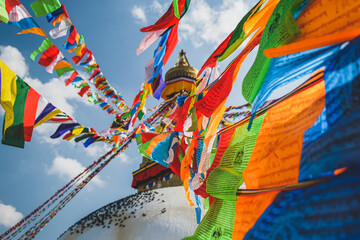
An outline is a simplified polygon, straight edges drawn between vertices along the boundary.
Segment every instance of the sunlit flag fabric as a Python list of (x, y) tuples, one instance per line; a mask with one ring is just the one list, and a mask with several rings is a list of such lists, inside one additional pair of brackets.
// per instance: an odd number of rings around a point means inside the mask
[[(156, 111), (152, 123), (141, 124), (132, 132), (125, 136), (146, 113), (145, 103), (148, 95), (160, 96), (162, 81), (162, 70), (178, 41), (178, 29), (179, 21), (189, 7), (190, 0), (173, 0), (168, 10), (156, 23), (140, 30), (148, 33), (138, 48), (138, 55), (159, 37), (160, 41), (151, 60), (146, 65), (145, 83), (133, 100), (132, 108), (127, 108), (121, 97), (110, 85), (102, 73), (92, 52), (85, 45), (84, 39), (72, 23), (64, 7), (56, 0), (38, 0), (31, 5), (37, 16), (47, 15), (47, 19), (56, 27), (50, 34), (53, 38), (68, 36), (63, 48), (75, 53), (73, 62), (85, 68), (91, 77), (85, 81), (76, 70), (64, 81), (66, 85), (72, 84), (79, 89), (79, 94), (108, 112), (114, 112), (114, 108), (93, 89), (93, 85), (115, 104), (124, 107), (125, 113), (117, 115), (111, 130), (103, 131), (99, 134), (93, 129), (84, 127), (40, 96), (0, 61), (1, 103), (5, 110), (3, 143), (23, 147), (25, 141), (31, 140), (32, 128), (46, 122), (60, 125), (51, 138), (61, 137), (65, 140), (84, 141), (84, 147), (99, 141), (114, 141), (116, 148), (136, 135), (140, 154), (172, 169), (183, 181), (186, 198), (190, 206), (195, 205), (190, 198), (190, 190), (195, 193), (197, 219), (200, 220), (200, 196), (208, 200), (210, 207), (193, 235), (184, 239), (206, 240), (211, 239), (359, 239), (360, 217), (359, 183), (360, 127), (360, 100), (359, 15), (360, 3), (356, 1), (338, 0), (336, 5), (332, 0), (260, 0), (241, 20), (236, 27), (215, 50), (200, 70), (199, 75), (207, 68), (203, 80), (188, 93), (176, 96), (166, 101), (167, 106)], [(40, 47), (30, 56), (33, 60), (40, 54), (39, 63), (50, 72), (55, 69), (59, 75), (74, 69), (48, 37), (44, 39)], [(254, 63), (242, 83), (242, 94), (250, 104), (238, 108), (239, 112), (229, 113), (237, 107), (226, 108), (225, 103), (231, 91), (242, 63), (248, 55), (259, 44), (259, 49)], [(5, 22), (31, 22), (31, 17), (17, 0), (0, 0), (0, 19)], [(234, 58), (221, 75), (217, 73), (218, 63), (234, 52), (250, 35), (251, 38), (238, 56)], [(289, 83), (296, 83), (297, 87), (277, 99), (269, 100), (271, 93)], [(53, 216), (42, 219), (27, 235), (34, 236)], [(239, 115), (239, 122), (225, 120)], [(219, 129), (220, 122), (224, 124), (225, 128)]]
[(289, 43), (295, 39), (300, 32), (295, 20), (296, 10), (303, 10), (301, 3), (302, 1), (293, 0), (287, 1), (281, 0), (276, 6), (263, 32), (263, 36), (261, 39), (257, 56), (254, 63), (244, 79), (242, 86), (242, 94), (247, 101), (251, 103), (254, 99), (260, 89), (269, 66), (270, 60), (264, 56), (263, 50), (266, 48), (280, 46)]
[[(325, 103), (325, 85), (331, 86), (333, 81), (339, 82), (335, 79), (345, 79), (340, 76), (323, 81), (324, 72), (319, 72), (310, 81), (312, 87), (300, 88), (286, 99), (268, 109), (266, 113), (256, 118), (256, 122), (261, 118), (260, 125), (254, 125), (251, 131), (259, 131), (252, 140), (245, 135), (238, 132), (233, 137), (229, 145), (233, 150), (228, 149), (222, 157), (220, 165), (211, 172), (206, 180), (206, 192), (218, 198), (212, 204), (208, 213), (191, 239), (205, 239), (218, 234), (228, 239), (242, 239), (252, 235), (251, 239), (271, 239), (274, 235), (285, 236), (306, 236), (304, 232), (293, 231), (284, 233), (273, 228), (263, 227), (265, 223), (270, 224), (278, 220), (279, 229), (290, 224), (302, 229), (306, 224), (305, 215), (299, 215), (304, 225), (298, 224), (298, 220), (291, 218), (283, 218), (273, 217), (262, 224), (257, 224), (263, 219), (268, 219), (272, 214), (271, 209), (279, 206), (286, 206), (286, 201), (277, 203), (279, 197), (286, 193), (281, 193), (281, 187), (297, 184), (294, 188), (303, 188), (300, 183), (332, 176), (343, 173), (337, 169), (358, 164), (352, 159), (359, 154), (357, 148), (354, 144), (358, 141), (349, 142), (350, 129), (357, 128), (358, 103), (359, 79), (348, 77), (350, 84), (339, 85), (339, 90), (335, 88), (334, 93), (342, 95), (334, 95), (329, 103)], [(354, 117), (350, 118), (343, 112), (342, 118), (337, 117), (337, 125), (333, 124), (329, 127), (330, 121), (324, 121), (323, 109), (333, 109), (333, 116), (339, 116), (336, 111), (341, 105), (343, 109), (349, 109)], [(236, 175), (244, 180), (247, 190), (242, 190), (235, 206), (231, 199), (242, 182), (228, 185), (236, 165), (242, 174)], [(342, 228), (348, 228), (346, 236), (359, 236), (355, 230), (358, 226), (353, 224), (360, 219), (355, 214), (353, 219), (341, 224)], [(304, 204), (314, 204), (333, 198), (341, 188), (340, 186), (322, 198), (314, 197), (314, 201), (303, 198)], [(310, 228), (322, 237), (339, 236), (344, 233), (341, 228), (337, 230), (316, 232), (319, 224)], [(344, 184), (334, 179), (341, 179), (352, 174), (351, 180), (356, 182), (354, 173), (346, 172), (332, 179), (333, 184)], [(343, 190), (339, 196), (339, 204), (345, 205), (351, 191)], [(334, 210), (330, 207), (314, 212), (315, 216), (325, 216)], [(343, 66), (350, 66), (351, 60), (356, 58), (347, 57), (343, 52)], [(314, 192), (313, 183), (306, 188), (297, 192)], [(245, 150), (234, 140), (245, 138)], [(297, 198), (296, 205), (288, 205), (302, 209), (305, 206)], [(235, 131), (247, 131), (247, 124), (239, 126)], [(326, 182), (319, 182), (319, 189), (327, 188)], [(279, 190), (256, 191), (280, 186)], [(234, 159), (233, 165), (226, 163), (229, 159), (226, 154)], [(228, 193), (225, 186), (234, 186)], [(333, 218), (328, 218), (329, 223), (337, 220)], [(338, 145), (332, 151), (329, 147)], [(356, 51), (348, 49), (349, 54)], [(357, 70), (351, 69), (355, 76)], [(341, 98), (340, 103), (333, 100)], [(247, 144), (246, 141), (252, 142), (252, 146)], [(222, 169), (222, 165), (230, 167)], [(352, 191), (360, 191), (351, 187)], [(236, 209), (236, 214), (230, 214)], [(341, 136), (342, 142), (337, 140)], [(304, 160), (307, 164), (302, 166)], [(347, 209), (353, 209), (353, 205)], [(356, 206), (360, 203), (354, 202)], [(300, 148), (304, 145), (305, 149)]]
[[(264, 50), (268, 48), (273, 48), (269, 56), (278, 56), (308, 50), (314, 48), (349, 40), (358, 35), (360, 26), (356, 12), (360, 5), (358, 1), (353, 1), (349, 5), (345, 0), (340, 0), (338, 4), (342, 4), (344, 8), (338, 8), (339, 5), (333, 4), (328, 0), (315, 0), (311, 1), (280, 1), (269, 20), (264, 32), (264, 37), (260, 43), (259, 51), (254, 64), (249, 71), (244, 79), (242, 90), (243, 95), (248, 102), (252, 102), (260, 89), (269, 67), (270, 59), (265, 57)], [(342, 40), (341, 36), (343, 33), (345, 37), (350, 31), (354, 31)], [(341, 39), (336, 41), (331, 41), (335, 39)], [(278, 50), (281, 54), (277, 55)], [(326, 17), (317, 17), (320, 15)]]
[(337, 55), (340, 50), (341, 45), (333, 45), (330, 46), (289, 55), (277, 58), (271, 60), (270, 68), (264, 80), (263, 85), (253, 103), (252, 118), (254, 118), (256, 112), (259, 108), (268, 99), (272, 92), (281, 87), (292, 82), (301, 80), (308, 76), (317, 69), (326, 66), (329, 61), (335, 56)]

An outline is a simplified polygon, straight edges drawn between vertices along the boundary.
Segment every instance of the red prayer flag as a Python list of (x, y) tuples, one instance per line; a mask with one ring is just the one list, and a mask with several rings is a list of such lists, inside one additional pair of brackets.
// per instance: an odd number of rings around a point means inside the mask
[(163, 59), (163, 65), (165, 66), (168, 60), (175, 48), (178, 42), (178, 24), (177, 22), (173, 28), (172, 28), (168, 38), (167, 43), (166, 52)]
[(36, 114), (38, 103), (40, 96), (34, 89), (30, 87), (27, 96), (25, 104), (24, 119), (24, 140), (30, 142), (31, 140), (34, 126)]
[(184, 104), (177, 109), (176, 109), (174, 113), (173, 113), (166, 118), (168, 118), (177, 123), (175, 125), (174, 131), (183, 132), (183, 126), (185, 122), (187, 115), (191, 102), (192, 97), (190, 97), (185, 100)]
[(78, 72), (76, 71), (74, 71), (70, 77), (70, 78), (66, 80), (65, 85), (67, 86), (78, 76)]
[(72, 45), (75, 43), (77, 35), (78, 34), (76, 29), (75, 26), (71, 26), (71, 31), (68, 37), (67, 41)]
[(82, 87), (80, 91), (78, 93), (82, 98), (86, 92), (90, 89), (90, 86), (88, 85), (83, 87)]
[[(154, 24), (143, 28), (139, 30), (142, 32), (148, 32), (155, 31), (168, 28), (174, 25), (174, 24), (178, 23), (179, 20), (180, 19), (175, 16), (174, 11), (174, 10), (172, 2), (169, 8), (165, 14)], [(179, 13), (182, 13), (183, 10), (185, 5), (186, 0), (179, 0), (178, 4), (179, 8)]]
[(72, 136), (72, 131), (70, 131), (70, 132), (66, 134), (63, 138), (63, 140), (65, 140), (69, 137)]
[(141, 135), (142, 143), (145, 143), (149, 141), (155, 137), (159, 135), (159, 134), (151, 132), (144, 132), (140, 133)]
[(221, 77), (210, 89), (206, 95), (200, 100), (194, 104), (197, 109), (207, 117), (210, 117), (212, 114), (224, 100), (226, 100), (231, 91), (233, 84), (234, 80), (236, 77), (239, 70), (239, 64), (241, 64), (244, 58), (253, 48), (259, 44), (262, 35), (262, 31), (252, 39), (244, 49), (236, 58), (225, 71)]
[(42, 54), (38, 63), (43, 66), (48, 66), (55, 60), (59, 53), (59, 52), (58, 48), (54, 45), (49, 48)]

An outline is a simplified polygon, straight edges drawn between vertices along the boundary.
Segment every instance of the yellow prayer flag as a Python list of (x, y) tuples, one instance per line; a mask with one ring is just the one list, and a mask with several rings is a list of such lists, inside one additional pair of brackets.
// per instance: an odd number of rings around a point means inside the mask
[(0, 68), (1, 74), (0, 78), (1, 86), (1, 100), (0, 102), (2, 106), (6, 112), (4, 124), (4, 134), (6, 130), (6, 129), (13, 124), (14, 120), (14, 113), (13, 108), (15, 101), (17, 93), (17, 87), (16, 83), (17, 75), (6, 65), (0, 60)]

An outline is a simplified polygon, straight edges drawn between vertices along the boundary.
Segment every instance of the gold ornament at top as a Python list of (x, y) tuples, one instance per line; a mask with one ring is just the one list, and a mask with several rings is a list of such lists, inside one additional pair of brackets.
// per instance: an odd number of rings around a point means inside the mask
[(174, 67), (168, 70), (165, 76), (165, 83), (166, 83), (171, 80), (180, 77), (189, 77), (194, 79), (195, 80), (197, 76), (198, 70), (195, 68), (190, 66), (190, 65), (186, 56), (186, 52), (183, 50), (181, 50), (179, 54), (179, 56)]

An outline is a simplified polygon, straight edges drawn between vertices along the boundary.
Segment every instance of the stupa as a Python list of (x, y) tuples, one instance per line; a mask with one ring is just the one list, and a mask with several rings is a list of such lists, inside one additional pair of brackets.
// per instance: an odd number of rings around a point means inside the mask
[[(172, 170), (144, 157), (139, 169), (133, 172), (133, 178), (132, 187), (138, 190), (138, 193), (132, 195), (109, 204), (91, 213), (74, 224), (57, 239), (62, 240), (87, 240), (110, 239), (142, 239), (153, 240), (165, 238), (171, 240), (181, 239), (194, 233), (197, 227), (195, 209), (189, 206), (184, 195), (184, 190), (181, 179), (171, 171)], [(161, 97), (166, 100), (180, 92), (190, 91), (196, 80), (197, 70), (189, 65), (185, 52), (182, 49), (174, 67), (167, 72), (165, 78), (166, 87)], [(191, 201), (195, 202), (193, 196)]]
[[(182, 185), (182, 182), (179, 177), (174, 174), (171, 169), (165, 167), (143, 156), (143, 160), (141, 164), (139, 169), (133, 172), (133, 176), (132, 187), (136, 189), (140, 192), (151, 189), (178, 186)], [(164, 100), (167, 100), (174, 96), (180, 92), (189, 92), (195, 84), (198, 70), (190, 65), (184, 50), (181, 50), (178, 58), (175, 65), (165, 73), (165, 83), (166, 85), (161, 95)]]
[(176, 94), (180, 92), (189, 92), (195, 84), (197, 75), (198, 74), (198, 70), (190, 65), (184, 50), (181, 50), (178, 58), (174, 67), (168, 70), (165, 75), (165, 83), (166, 85), (161, 95), (161, 96), (165, 101), (172, 97)]

